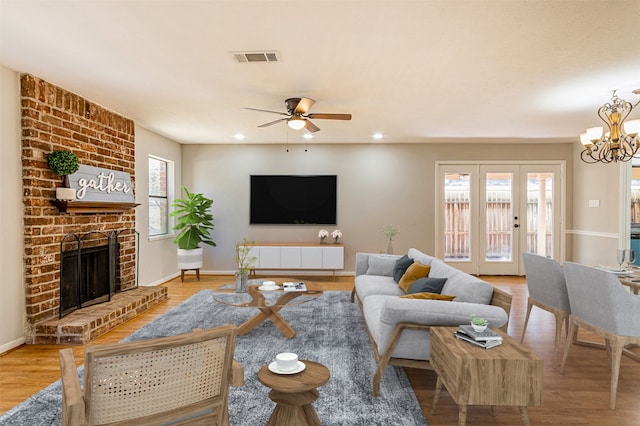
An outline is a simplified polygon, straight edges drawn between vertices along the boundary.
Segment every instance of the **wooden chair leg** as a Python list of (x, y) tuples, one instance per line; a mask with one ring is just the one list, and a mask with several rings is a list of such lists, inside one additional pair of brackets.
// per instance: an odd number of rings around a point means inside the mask
[(563, 315), (559, 313), (555, 313), (555, 321), (556, 325), (554, 346), (553, 363), (554, 368), (558, 368), (559, 361), (560, 339), (561, 341), (562, 328), (564, 321)]
[(614, 409), (615, 407), (619, 374), (620, 365), (623, 347), (623, 343), (619, 339), (613, 338), (609, 345), (607, 345), (611, 347), (611, 380), (610, 399), (609, 408)]
[(567, 338), (565, 343), (565, 347), (561, 364), (560, 369), (560, 373), (563, 373), (567, 358), (570, 347), (577, 338), (577, 326), (573, 321), (569, 321), (569, 329)]
[(525, 321), (521, 337), (521, 339), (520, 343), (523, 343), (530, 315), (533, 306), (530, 300), (531, 299), (528, 299), (527, 304), (527, 310), (526, 312)]

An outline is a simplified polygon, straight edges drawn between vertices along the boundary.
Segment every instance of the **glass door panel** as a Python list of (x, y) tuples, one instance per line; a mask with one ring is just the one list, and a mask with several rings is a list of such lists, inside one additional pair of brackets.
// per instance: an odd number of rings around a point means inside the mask
[(486, 230), (485, 239), (485, 261), (490, 262), (510, 262), (513, 258), (512, 247), (513, 249), (513, 208), (512, 203), (513, 173), (490, 173), (486, 174), (485, 198), (486, 204), (486, 211), (485, 226)]
[(526, 210), (527, 214), (526, 247), (527, 252), (536, 254), (551, 258), (554, 258), (554, 237), (553, 233), (554, 229), (554, 174), (550, 172), (539, 172), (537, 173), (527, 173), (527, 205)]
[(444, 257), (445, 261), (469, 261), (471, 258), (471, 195), (471, 173), (459, 172), (448, 173), (444, 173), (444, 209), (443, 213), (444, 221)]

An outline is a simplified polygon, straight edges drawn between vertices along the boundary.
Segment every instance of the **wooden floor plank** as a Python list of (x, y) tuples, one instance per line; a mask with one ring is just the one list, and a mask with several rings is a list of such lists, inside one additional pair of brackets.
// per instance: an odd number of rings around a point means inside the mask
[[(608, 408), (610, 375), (605, 351), (579, 346), (572, 346), (564, 375), (552, 368), (553, 346), (555, 328), (553, 315), (534, 307), (530, 320), (524, 344), (544, 359), (544, 406), (529, 408), (531, 425), (640, 425), (640, 364), (623, 356), (615, 411)], [(0, 356), (0, 414), (5, 412), (31, 395), (39, 391), (59, 378), (58, 351), (65, 345), (24, 345)], [(166, 283), (170, 299), (98, 338), (94, 343), (115, 343), (162, 315), (200, 290), (214, 288), (232, 281), (230, 276), (202, 276), (199, 283), (194, 276), (188, 275), (183, 283), (176, 279)], [(447, 392), (443, 390), (434, 416), (429, 413), (436, 383), (436, 375), (431, 371), (407, 369), (413, 389), (430, 425), (435, 426), (457, 424), (458, 408)], [(526, 310), (527, 287), (523, 277), (482, 277), (514, 296), (509, 328), (509, 335), (519, 340)], [(516, 407), (498, 407), (497, 416), (493, 417), (489, 407), (472, 407), (467, 410), (467, 425), (500, 425), (511, 426), (520, 424), (520, 413)], [(338, 277), (335, 282), (332, 277), (307, 277), (312, 280), (322, 284), (325, 290), (352, 290), (353, 277)], [(78, 366), (83, 362), (84, 350), (83, 346), (75, 346), (74, 352)], [(598, 341), (596, 337), (580, 332), (580, 338), (587, 338)], [(362, 356), (373, 356), (371, 352)]]

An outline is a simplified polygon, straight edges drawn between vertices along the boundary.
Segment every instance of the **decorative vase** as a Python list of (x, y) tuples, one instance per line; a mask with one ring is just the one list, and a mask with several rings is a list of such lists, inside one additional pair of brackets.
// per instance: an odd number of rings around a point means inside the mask
[(320, 237), (320, 244), (326, 244), (326, 237)]
[(389, 238), (388, 244), (386, 252), (386, 254), (393, 254), (393, 251), (392, 240), (393, 239)]
[(247, 291), (248, 275), (248, 271), (237, 271), (235, 274), (235, 289), (236, 293), (246, 293)]
[(335, 237), (334, 240), (334, 244), (339, 244), (339, 237)]
[(74, 188), (59, 187), (57, 188), (56, 189), (56, 199), (64, 201), (68, 201), (75, 200), (76, 198), (76, 189)]

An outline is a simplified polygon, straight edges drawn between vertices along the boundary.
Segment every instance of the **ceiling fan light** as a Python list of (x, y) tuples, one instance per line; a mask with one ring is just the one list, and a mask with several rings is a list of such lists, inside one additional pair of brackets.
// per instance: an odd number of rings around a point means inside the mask
[(300, 117), (291, 117), (287, 122), (288, 126), (293, 129), (295, 130), (299, 130), (305, 127), (306, 125), (306, 120)]

